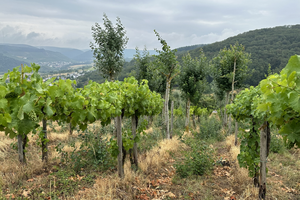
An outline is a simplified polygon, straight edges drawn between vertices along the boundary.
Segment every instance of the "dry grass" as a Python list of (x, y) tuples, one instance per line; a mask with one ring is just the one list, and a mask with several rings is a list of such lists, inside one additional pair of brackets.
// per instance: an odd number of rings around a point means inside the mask
[(180, 143), (180, 142), (177, 137), (175, 137), (170, 140), (164, 140), (160, 141), (157, 147), (155, 147), (148, 152), (147, 153), (144, 159), (140, 162), (139, 167), (140, 165), (141, 170), (145, 172), (151, 169), (151, 170), (158, 171), (171, 157), (169, 152), (172, 151), (177, 151), (181, 148), (183, 148), (184, 144)]
[(121, 179), (117, 176), (117, 172), (106, 176), (102, 176), (96, 179), (96, 182), (92, 188), (88, 190), (84, 191), (79, 191), (75, 199), (99, 199), (103, 200), (116, 199), (126, 199), (130, 200), (132, 199), (136, 199), (136, 196), (139, 192), (137, 188), (148, 187), (148, 185), (152, 179), (152, 174), (158, 174), (159, 170), (163, 169), (168, 164), (171, 157), (169, 153), (171, 151), (178, 151), (182, 146), (182, 145), (176, 136), (172, 140), (163, 140), (159, 142), (159, 147), (154, 148), (149, 151), (144, 155), (139, 157), (139, 166), (142, 171), (135, 172), (131, 170), (130, 163), (128, 160), (125, 162), (124, 169), (125, 178)]
[[(170, 140), (165, 140), (159, 141), (157, 146), (139, 156), (139, 171), (135, 172), (131, 170), (130, 162), (127, 160), (124, 166), (125, 177), (122, 179), (118, 178), (117, 172), (108, 172), (98, 175), (92, 188), (81, 190), (73, 197), (67, 197), (70, 199), (101, 199), (105, 200), (110, 199), (136, 199), (136, 195), (141, 195), (141, 189), (149, 189), (151, 185), (151, 181), (167, 177), (171, 180), (167, 185), (160, 185), (162, 191), (172, 192), (177, 195), (175, 199), (192, 199), (190, 194), (196, 195), (194, 199), (228, 199), (232, 193), (238, 200), (247, 200), (258, 199), (258, 189), (253, 186), (252, 179), (248, 176), (248, 172), (245, 168), (240, 168), (237, 161), (237, 156), (240, 151), (239, 146), (234, 146), (234, 135), (229, 135), (225, 141), (213, 144), (212, 148), (218, 148), (221, 157), (228, 159), (231, 163), (231, 167), (225, 168), (219, 167), (220, 170), (227, 171), (226, 176), (220, 176), (215, 173), (216, 167), (213, 172), (201, 177), (194, 177), (171, 182), (172, 178), (174, 178), (173, 163), (170, 153), (180, 156), (180, 151), (188, 148), (175, 137)], [(268, 186), (267, 195), (267, 199), (300, 199), (300, 194), (295, 192), (300, 191), (300, 149), (295, 148), (282, 154), (270, 154), (267, 166), (270, 169), (267, 177)], [(45, 173), (45, 167), (41, 160), (41, 152), (35, 141), (37, 136), (29, 137), (30, 140), (27, 155), (28, 162), (27, 166), (21, 166), (18, 160), (17, 153), (10, 148), (10, 143), (14, 141), (0, 132), (0, 186), (6, 186), (27, 180), (38, 174)], [(72, 138), (76, 138), (76, 132), (72, 137), (67, 130), (61, 133), (51, 132), (50, 129), (48, 134), (50, 141), (49, 147), (50, 151), (50, 160), (59, 156), (54, 148), (58, 141), (68, 142)], [(64, 151), (73, 151), (72, 147), (65, 145)], [(192, 137), (191, 132), (185, 132), (184, 137)], [(152, 134), (153, 128), (146, 130), (146, 134)], [(81, 143), (77, 141), (74, 145), (78, 148)], [(49, 164), (56, 164), (56, 159)]]
[(143, 132), (147, 133), (145, 134), (151, 134), (153, 132), (153, 128), (151, 127)]

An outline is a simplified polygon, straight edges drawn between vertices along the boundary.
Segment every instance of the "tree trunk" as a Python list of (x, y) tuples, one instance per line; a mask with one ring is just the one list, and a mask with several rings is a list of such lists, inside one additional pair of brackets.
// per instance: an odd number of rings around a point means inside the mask
[(196, 128), (196, 123), (195, 114), (192, 115), (193, 123), (193, 127)]
[(24, 155), (23, 143), (23, 139), (22, 135), (19, 134), (18, 137), (18, 150), (19, 160), (21, 164), (25, 164), (26, 162)]
[[(231, 96), (231, 100), (229, 104), (233, 103), (234, 95), (234, 86), (235, 78), (236, 64), (236, 59), (235, 57), (234, 64), (233, 76), (232, 81), (232, 87)], [(229, 126), (228, 131), (229, 135), (231, 131), (231, 114), (229, 115), (229, 119), (228, 124), (229, 122), (228, 128)]]
[(224, 120), (223, 124), (226, 128), (227, 124), (227, 110), (226, 105), (228, 104), (229, 98), (229, 91), (227, 91), (226, 94), (225, 102), (224, 115)]
[(173, 113), (174, 109), (174, 101), (172, 101), (171, 104), (171, 119), (170, 134), (170, 139), (172, 139), (173, 133), (173, 125), (174, 117)]
[[(133, 163), (131, 163), (135, 166), (134, 167), (135, 172), (138, 168), (138, 157), (137, 148), (137, 144), (138, 143), (134, 142), (133, 151)], [(136, 131), (138, 122), (138, 118), (137, 115), (133, 115), (132, 118), (132, 134), (134, 139), (136, 136)]]
[(237, 146), (238, 138), (237, 140), (238, 128), (238, 123), (235, 119), (235, 146)]
[(164, 94), (163, 97), (164, 101), (165, 99), (164, 106), (162, 108), (162, 116), (161, 114), (163, 124), (165, 125), (165, 106), (166, 102), (165, 104), (166, 100), (166, 94)]
[(269, 122), (265, 121), (261, 128), (260, 135), (260, 181), (259, 194), (259, 198), (261, 199), (265, 199), (266, 193), (266, 171), (267, 153), (267, 141), (268, 123)]
[[(48, 142), (46, 141), (47, 139), (47, 120), (45, 119), (42, 120), (43, 125), (42, 134), (43, 134), (42, 139), (42, 161), (46, 162), (47, 164), (48, 160)], [(71, 128), (71, 124), (70, 122), (70, 126)]]
[(169, 98), (170, 86), (171, 80), (169, 79), (167, 79), (166, 87), (165, 102), (165, 119), (166, 131), (166, 135), (167, 139), (170, 139), (169, 124), (169, 115), (168, 108)]
[[(253, 116), (251, 116), (252, 126), (251, 138), (254, 137), (256, 138), (260, 135), (257, 132), (256, 127), (255, 129), (256, 125), (256, 121), (255, 121)], [(255, 164), (254, 171), (255, 169), (255, 174), (253, 178), (254, 184), (255, 187), (259, 187), (259, 176), (258, 165)], [(258, 152), (259, 144), (257, 140), (255, 143), (255, 147), (254, 151), (257, 152)]]
[(73, 133), (73, 128), (71, 122), (69, 124), (69, 134), (72, 135)]
[(186, 115), (185, 126), (186, 132), (189, 132), (189, 122), (190, 108), (190, 100), (188, 97), (186, 105)]
[(119, 153), (118, 156), (118, 174), (120, 178), (123, 178), (124, 176), (124, 171), (122, 161), (123, 156), (122, 149), (122, 131), (121, 122), (122, 124), (121, 116), (119, 116), (114, 119), (116, 119), (116, 123), (115, 126), (116, 124), (117, 136), (117, 141)]

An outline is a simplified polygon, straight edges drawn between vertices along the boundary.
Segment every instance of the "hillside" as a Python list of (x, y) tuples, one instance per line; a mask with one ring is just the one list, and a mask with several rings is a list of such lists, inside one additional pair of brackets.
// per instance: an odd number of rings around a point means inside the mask
[(11, 70), (15, 67), (22, 65), (20, 64), (25, 64), (30, 65), (29, 63), (21, 61), (5, 56), (4, 55), (0, 53), (0, 73), (5, 73), (9, 70)]
[[(217, 55), (220, 50), (231, 45), (233, 45), (237, 42), (244, 45), (246, 52), (251, 53), (252, 62), (249, 66), (249, 70), (254, 70), (253, 75), (246, 80), (246, 83), (252, 85), (256, 85), (264, 78), (267, 73), (269, 63), (271, 66), (272, 72), (278, 73), (286, 64), (291, 55), (300, 54), (300, 25), (294, 25), (292, 26), (283, 26), (272, 28), (267, 28), (246, 32), (233, 37), (231, 37), (223, 41), (203, 46), (190, 51), (191, 55), (194, 57), (199, 55), (198, 53), (201, 47), (202, 48), (206, 56), (210, 59)], [(178, 59), (180, 60), (183, 54), (179, 54)]]
[(73, 59), (80, 55), (84, 53), (85, 52), (78, 49), (68, 48), (53, 47), (49, 46), (40, 46), (39, 48), (55, 52), (58, 52), (71, 59)]
[(65, 61), (67, 62), (72, 60), (58, 52), (49, 51), (44, 49), (40, 49), (29, 45), (7, 44), (0, 44), (0, 53), (1, 53), (6, 56), (9, 57), (22, 61), (29, 62), (48, 62)]

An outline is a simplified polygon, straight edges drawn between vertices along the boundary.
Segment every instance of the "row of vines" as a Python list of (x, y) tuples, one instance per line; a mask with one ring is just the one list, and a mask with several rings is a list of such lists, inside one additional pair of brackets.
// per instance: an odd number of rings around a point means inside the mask
[[(134, 164), (137, 165), (137, 147), (136, 143), (139, 138), (136, 130), (139, 117), (144, 115), (151, 116), (158, 114), (161, 110), (163, 105), (163, 100), (160, 95), (150, 90), (146, 79), (139, 83), (135, 78), (129, 77), (123, 81), (107, 82), (101, 84), (91, 81), (83, 88), (75, 88), (76, 81), (66, 80), (62, 80), (54, 81), (55, 77), (44, 82), (38, 72), (40, 67), (32, 63), (31, 67), (27, 66), (17, 67), (5, 74), (0, 80), (0, 131), (4, 131), (7, 136), (18, 139), (18, 150), (19, 160), (22, 164), (26, 164), (26, 148), (28, 140), (28, 133), (38, 134), (41, 140), (42, 154), (43, 161), (48, 162), (47, 133), (47, 121), (50, 120), (60, 123), (70, 123), (71, 127), (78, 126), (80, 130), (85, 131), (88, 125), (100, 119), (102, 126), (109, 124), (113, 118), (117, 118), (117, 134), (112, 141), (112, 150), (118, 157), (118, 172), (120, 177), (124, 176), (122, 156), (122, 147), (128, 147), (125, 149), (133, 149)], [(123, 116), (132, 117), (132, 131), (129, 139), (122, 138), (122, 134), (121, 121)]]
[(277, 129), (282, 136), (285, 142), (293, 146), (295, 145), (300, 146), (300, 61), (300, 56), (295, 55), (291, 57), (286, 67), (282, 70), (280, 74), (271, 74), (266, 79), (262, 80), (257, 87), (251, 87), (240, 92), (236, 97), (232, 104), (227, 105), (228, 112), (238, 121), (241, 121), (248, 125), (249, 131), (244, 131), (241, 143), (241, 152), (238, 156), (239, 163), (241, 167), (246, 167), (249, 171), (249, 175), (254, 178), (254, 184), (260, 187), (259, 192), (260, 199), (265, 199), (266, 191), (266, 164), (269, 151), (271, 137), (270, 136), (270, 128), (272, 127)]

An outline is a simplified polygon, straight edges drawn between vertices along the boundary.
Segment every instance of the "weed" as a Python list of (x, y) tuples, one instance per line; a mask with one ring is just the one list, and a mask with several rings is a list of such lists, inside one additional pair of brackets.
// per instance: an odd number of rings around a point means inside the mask
[(213, 138), (217, 140), (217, 141), (221, 141), (224, 140), (224, 136), (220, 133), (221, 126), (221, 122), (217, 119), (214, 117), (207, 118), (201, 117), (200, 130), (199, 132), (195, 131), (194, 130), (193, 135), (200, 140), (212, 139)]
[(80, 147), (77, 148), (74, 141), (69, 144), (74, 149), (70, 152), (64, 151), (64, 146), (60, 143), (56, 146), (56, 150), (61, 154), (61, 162), (66, 163), (71, 167), (78, 173), (81, 169), (89, 166), (98, 170), (103, 171), (113, 166), (114, 166), (114, 160), (109, 153), (108, 148), (106, 140), (102, 139), (102, 134), (98, 132), (99, 133), (94, 133), (91, 131), (85, 131), (83, 134), (79, 134), (78, 138), (81, 143)]
[(174, 166), (175, 166), (177, 174), (182, 178), (184, 178), (193, 175), (202, 175), (213, 167), (213, 153), (212, 149), (204, 142), (190, 137), (183, 140), (182, 140), (186, 145), (190, 147), (190, 151), (185, 151), (184, 154), (185, 156), (183, 160), (177, 160)]

